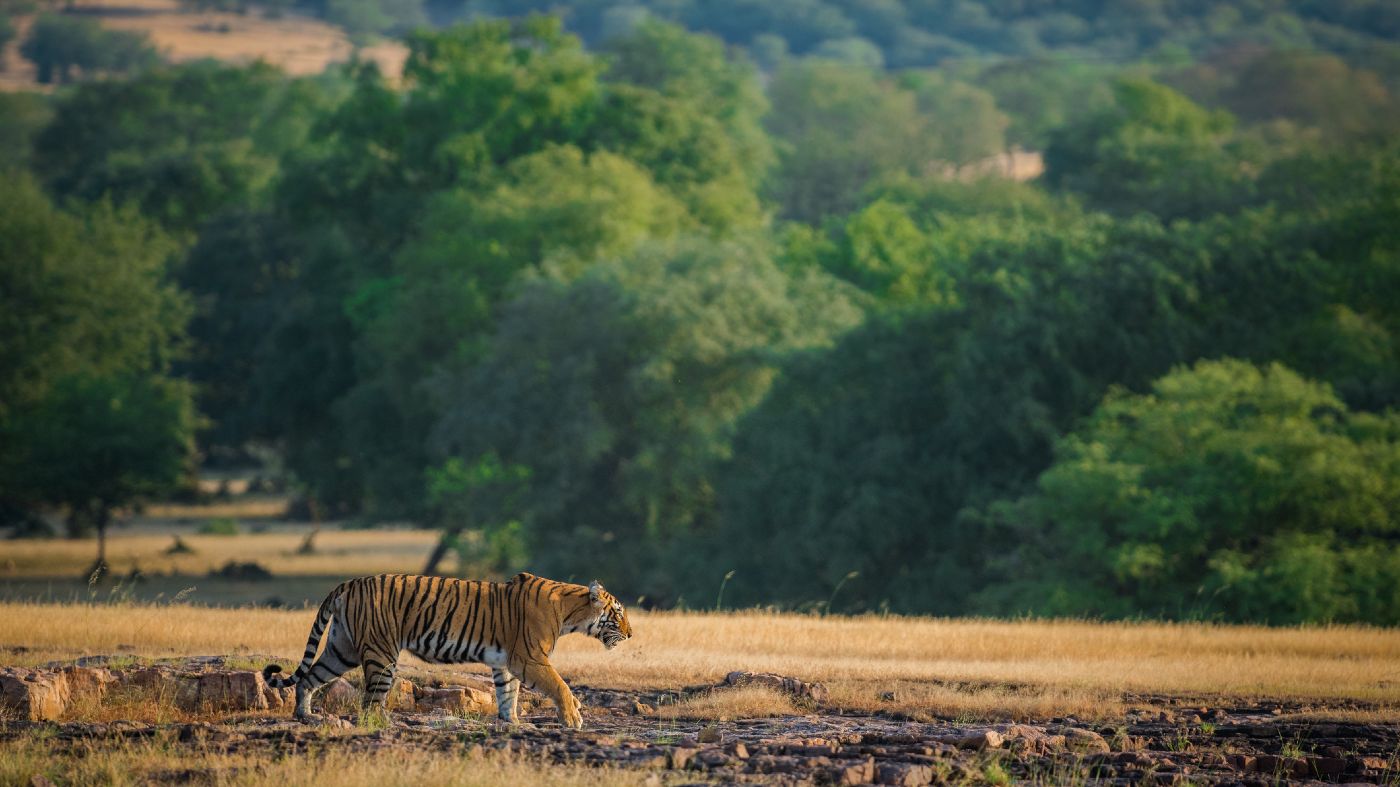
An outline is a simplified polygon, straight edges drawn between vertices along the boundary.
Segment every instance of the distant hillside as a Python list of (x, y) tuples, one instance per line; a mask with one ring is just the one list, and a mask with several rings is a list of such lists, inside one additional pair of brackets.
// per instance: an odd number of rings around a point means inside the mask
[[(331, 63), (348, 61), (355, 49), (344, 29), (300, 14), (284, 14), (277, 18), (267, 18), (256, 12), (246, 14), (206, 11), (183, 11), (174, 0), (84, 0), (65, 9), (65, 13), (96, 19), (106, 28), (147, 33), (152, 45), (168, 59), (177, 62), (209, 58), (235, 63), (246, 63), (263, 60), (295, 75), (315, 74)], [(24, 39), (33, 17), (22, 17), (14, 21), (18, 34), (3, 53), (4, 69), (0, 73), (0, 90), (32, 89), (36, 87), (34, 66), (19, 55), (19, 43)], [(377, 60), (388, 74), (398, 74), (406, 51), (398, 42), (382, 42), (360, 49), (361, 57)]]

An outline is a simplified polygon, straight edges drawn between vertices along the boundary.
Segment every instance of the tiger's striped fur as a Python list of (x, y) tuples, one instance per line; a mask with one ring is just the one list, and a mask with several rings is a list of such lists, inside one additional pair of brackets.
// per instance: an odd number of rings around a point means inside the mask
[(310, 703), (315, 690), (358, 665), (363, 667), (365, 680), (364, 707), (382, 706), (394, 682), (399, 653), (405, 650), (431, 664), (484, 663), (492, 668), (500, 719), (516, 722), (518, 690), (521, 684), (549, 695), (556, 704), (562, 724), (578, 729), (582, 723), (578, 702), (548, 660), (559, 637), (577, 631), (598, 639), (610, 649), (633, 634), (623, 606), (596, 581), (588, 586), (562, 583), (522, 573), (505, 583), (462, 580), (440, 577), (383, 574), (350, 580), (335, 587), (321, 604), (312, 627), (303, 659), (291, 677), (279, 677), (280, 666), (267, 665), (262, 675), (273, 688), (296, 685), (296, 718), (311, 721)]

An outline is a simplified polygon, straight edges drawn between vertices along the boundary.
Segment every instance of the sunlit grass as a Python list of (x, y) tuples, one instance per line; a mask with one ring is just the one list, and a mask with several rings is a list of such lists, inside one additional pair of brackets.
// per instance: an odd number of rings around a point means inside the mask
[(719, 689), (657, 708), (657, 716), (670, 719), (707, 719), (724, 721), (743, 718), (758, 718), (800, 714), (799, 710), (788, 695), (763, 686), (744, 686), (732, 688)]
[[(962, 620), (921, 618), (827, 617), (763, 613), (634, 613), (635, 637), (611, 652), (581, 635), (563, 638), (553, 659), (566, 679), (598, 687), (668, 689), (719, 681), (731, 670), (769, 671), (827, 683), (833, 705), (854, 709), (897, 710), (913, 714), (993, 716), (1023, 718), (1070, 714), (1087, 716), (1117, 713), (1130, 702), (1126, 693), (1316, 702), (1362, 701), (1381, 714), (1400, 719), (1400, 631), (1350, 626), (1279, 628), (1193, 624)], [(75, 605), (0, 603), (0, 645), (22, 645), (25, 653), (0, 653), (4, 662), (30, 664), (87, 654), (131, 652), (147, 656), (208, 654), (272, 656), (290, 664), (301, 656), (313, 610), (223, 609), (175, 605)], [(431, 667), (439, 675), (481, 667)]]
[(0, 743), (0, 787), (30, 787), (40, 775), (59, 784), (133, 785), (155, 783), (206, 783), (242, 787), (290, 787), (332, 785), (339, 787), (380, 787), (385, 784), (446, 785), (465, 787), (529, 784), (544, 787), (582, 787), (594, 785), (643, 785), (652, 774), (572, 765), (551, 765), (499, 756), (475, 756), (465, 760), (459, 752), (431, 752), (403, 749), (384, 749), (373, 753), (332, 751), (319, 756), (271, 757), (257, 750), (222, 752), (196, 748), (165, 739), (119, 744), (96, 742), (56, 752), (51, 743), (33, 735)]
[[(168, 554), (175, 538), (174, 532), (152, 533), (114, 531), (108, 538), (107, 557), (114, 573), (122, 576), (137, 568), (149, 573), (201, 576), (232, 561), (258, 563), (276, 576), (324, 575), (353, 576), (387, 572), (417, 573), (440, 533), (430, 530), (323, 530), (314, 540), (315, 551), (310, 554), (298, 553), (309, 527), (282, 528), (272, 532), (237, 535), (199, 535), (196, 524), (178, 536), (191, 553)], [(0, 580), (40, 577), (76, 577), (92, 564), (97, 552), (94, 539), (23, 539), (5, 542), (0, 554)]]

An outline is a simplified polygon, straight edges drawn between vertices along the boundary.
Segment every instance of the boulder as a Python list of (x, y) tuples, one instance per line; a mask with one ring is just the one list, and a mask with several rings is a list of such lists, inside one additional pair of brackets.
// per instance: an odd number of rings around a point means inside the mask
[(684, 769), (699, 750), (693, 747), (680, 746), (669, 750), (667, 753), (669, 769)]
[(398, 709), (413, 710), (416, 700), (416, 690), (414, 684), (407, 679), (399, 678), (392, 689), (390, 690), (386, 699), (386, 703), (391, 710)]
[(853, 763), (849, 762), (836, 765), (827, 772), (827, 782), (838, 785), (860, 785), (870, 783), (874, 781), (876, 774), (875, 764), (873, 758)]
[(1001, 748), (1004, 742), (1003, 736), (994, 730), (984, 730), (959, 737), (955, 745), (961, 749), (969, 749), (980, 750)]
[(185, 686), (186, 682), (176, 675), (173, 669), (163, 666), (151, 666), (123, 672), (118, 675), (118, 684), (123, 687), (137, 690), (161, 698), (176, 699), (183, 695), (190, 695), (192, 690)]
[(901, 787), (923, 787), (933, 782), (934, 774), (931, 767), (920, 764), (898, 763), (882, 763), (877, 766), (876, 783), (887, 785), (897, 785)]
[(73, 696), (86, 695), (92, 695), (99, 698), (105, 695), (108, 687), (117, 680), (110, 670), (98, 667), (69, 666), (62, 669), (62, 673), (68, 682), (70, 692)]
[(343, 678), (336, 678), (322, 688), (318, 693), (317, 697), (320, 701), (321, 708), (333, 713), (354, 713), (360, 708), (362, 691), (351, 684)]
[(768, 687), (817, 702), (825, 702), (829, 695), (827, 688), (822, 683), (809, 683), (793, 677), (788, 677), (770, 673), (758, 673), (742, 671), (734, 671), (727, 675), (723, 685), (734, 686), (756, 685)]
[(439, 688), (424, 688), (417, 691), (416, 698), (416, 707), (421, 712), (430, 712), (436, 710), (442, 710), (455, 715), (478, 714), (495, 714), (495, 705), (493, 696), (485, 691), (463, 686), (450, 686)]
[(1107, 753), (1112, 750), (1107, 741), (1098, 733), (1090, 730), (1079, 728), (1065, 728), (1063, 732), (1065, 739), (1065, 747), (1071, 751), (1079, 753)]
[(201, 674), (193, 678), (194, 690), (192, 697), (189, 692), (183, 692), (178, 696), (183, 706), (191, 709), (233, 711), (265, 710), (270, 707), (266, 694), (267, 686), (260, 673), (252, 671), (227, 671)]
[(63, 673), (17, 668), (0, 669), (0, 707), (17, 714), (21, 720), (33, 721), (57, 720), (63, 713), (70, 698), (69, 684)]
[(264, 694), (269, 709), (278, 710), (294, 707), (295, 701), (295, 688), (290, 686), (279, 689), (264, 684)]

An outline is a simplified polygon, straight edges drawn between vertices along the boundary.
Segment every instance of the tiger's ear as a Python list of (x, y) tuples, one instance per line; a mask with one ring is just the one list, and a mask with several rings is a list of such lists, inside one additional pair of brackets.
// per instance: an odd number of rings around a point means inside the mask
[(595, 608), (599, 608), (604, 605), (601, 596), (602, 586), (596, 578), (589, 585), (590, 601)]

